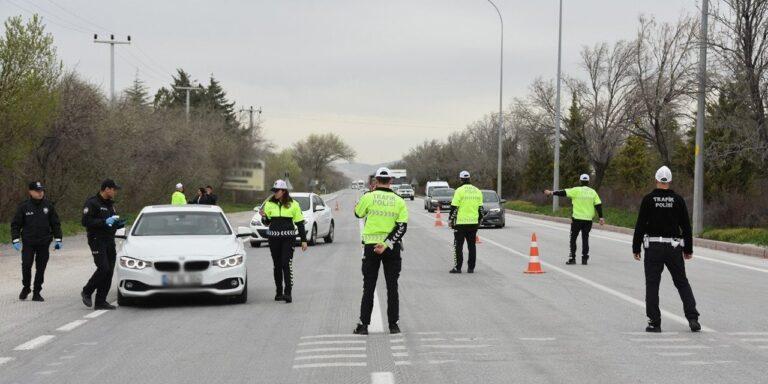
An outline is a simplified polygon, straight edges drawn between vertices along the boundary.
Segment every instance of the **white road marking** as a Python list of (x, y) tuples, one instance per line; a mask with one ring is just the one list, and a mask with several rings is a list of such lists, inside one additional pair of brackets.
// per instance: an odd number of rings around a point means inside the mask
[(409, 361), (396, 361), (393, 363), (397, 366), (407, 365), (411, 365), (411, 362)]
[(89, 320), (79, 319), (66, 324), (58, 328), (57, 327), (57, 331), (66, 332), (71, 331), (76, 328), (86, 323)]
[(691, 339), (685, 338), (633, 338), (629, 340), (635, 342), (675, 342), (688, 341)]
[(296, 353), (308, 353), (329, 352), (333, 352), (356, 351), (364, 351), (367, 349), (364, 347), (343, 347), (339, 348), (319, 348), (307, 349), (297, 350)]
[(743, 336), (768, 336), (768, 332), (729, 332), (728, 335)]
[(526, 341), (553, 341), (557, 339), (553, 337), (543, 337), (535, 338), (525, 337), (521, 337), (523, 338), (519, 338), (519, 340)]
[(656, 354), (660, 356), (669, 357), (678, 357), (694, 355), (696, 353), (690, 352), (657, 352)]
[[(695, 255), (693, 259), (699, 259), (707, 261), (755, 271), (759, 272), (768, 273), (768, 269), (765, 269), (751, 266), (703, 256)], [(530, 220), (521, 220), (516, 217), (512, 220), (517, 220), (521, 222), (532, 224), (557, 230), (564, 232), (570, 232), (570, 229), (566, 228), (543, 224)], [(609, 240), (626, 244), (632, 244), (632, 241), (629, 241), (608, 236), (600, 235), (593, 233), (589, 236)]]
[(11, 361), (15, 359), (12, 357), (0, 357), (0, 365), (2, 365)]
[(49, 370), (47, 371), (42, 371), (36, 372), (36, 374), (41, 375), (50, 375), (58, 371), (54, 370)]
[(431, 331), (429, 332), (414, 332), (414, 334), (419, 335), (436, 335), (442, 333), (440, 332)]
[(490, 345), (482, 344), (484, 345), (422, 345), (419, 347), (426, 348), (451, 349), (477, 348), (487, 348), (492, 346)]
[[(577, 274), (558, 267), (550, 263), (542, 261), (541, 264), (551, 270), (559, 272), (574, 279), (578, 280), (599, 290), (614, 296), (642, 308), (645, 308), (645, 301), (637, 299)], [(676, 315), (668, 311), (662, 309), (661, 314), (671, 320), (683, 325), (688, 326), (688, 320), (681, 316)], [(516, 250), (512, 249), (486, 237), (485, 242), (492, 244), (500, 248), (524, 258), (529, 258), (529, 256)], [(702, 326), (702, 330), (706, 332), (717, 332), (710, 328)]]
[(391, 356), (396, 357), (408, 357), (409, 355), (409, 353), (407, 352), (395, 352), (391, 354), (393, 355)]
[(53, 363), (48, 363), (47, 366), (59, 366), (65, 364), (62, 362), (51, 362)]
[(448, 339), (442, 338), (423, 338), (419, 340), (422, 342), (435, 341), (445, 341)]
[(402, 350), (406, 349), (406, 346), (391, 346), (391, 350)]
[(98, 345), (98, 342), (83, 342), (75, 344), (77, 346), (91, 346)]
[(457, 360), (428, 360), (427, 362), (430, 364), (440, 364), (453, 363), (459, 361)]
[(31, 350), (43, 345), (51, 341), (56, 336), (52, 335), (42, 335), (18, 346), (13, 349), (17, 351), (26, 350)]
[(622, 332), (622, 334), (627, 335), (634, 335), (638, 336), (642, 335), (650, 337), (659, 338), (663, 338), (666, 336), (672, 335), (676, 335), (679, 333), (677, 332), (666, 332), (659, 334), (660, 333), (640, 332)]
[(755, 339), (743, 338), (739, 340), (743, 342), (768, 342), (768, 339), (763, 338), (761, 339)]
[(392, 339), (391, 338), (390, 343), (402, 343), (406, 340), (402, 339)]
[(84, 316), (86, 318), (92, 319), (100, 316), (107, 312), (109, 310), (96, 310)]
[(709, 362), (703, 361), (682, 361), (678, 363), (682, 365), (707, 365), (714, 364)]
[(372, 372), (371, 375), (371, 384), (394, 384), (395, 382), (394, 376), (392, 372)]
[(711, 347), (710, 346), (700, 345), (647, 345), (644, 347), (651, 349), (711, 349)]
[(299, 346), (322, 345), (337, 344), (364, 344), (367, 342), (364, 340), (326, 340), (322, 341), (302, 342), (297, 345)]
[(384, 326), (382, 314), (378, 294), (378, 289), (374, 289), (374, 293), (373, 308), (371, 316), (371, 322), (369, 326), (369, 333), (384, 333)]
[(299, 356), (293, 359), (297, 361), (302, 360), (328, 359), (333, 359), (356, 358), (367, 358), (367, 354), (335, 354), (333, 355), (319, 355)]
[(293, 365), (293, 369), (321, 368), (342, 367), (364, 367), (368, 366), (366, 362), (346, 362), (342, 363), (336, 362), (331, 363), (321, 363), (305, 364)]
[(302, 336), (301, 339), (307, 339), (326, 338), (362, 338), (366, 336), (364, 335), (346, 334), (324, 334), (324, 335)]

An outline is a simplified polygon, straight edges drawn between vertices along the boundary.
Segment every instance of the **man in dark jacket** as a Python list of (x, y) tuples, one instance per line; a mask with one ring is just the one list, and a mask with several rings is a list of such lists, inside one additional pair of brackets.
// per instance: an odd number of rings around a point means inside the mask
[(688, 320), (690, 328), (694, 333), (701, 330), (695, 299), (685, 271), (685, 261), (693, 258), (693, 245), (691, 225), (686, 204), (683, 198), (670, 189), (672, 174), (668, 167), (663, 166), (655, 173), (656, 189), (644, 197), (639, 210), (632, 243), (633, 253), (636, 260), (641, 260), (641, 245), (645, 250), (645, 259), (644, 264), (646, 287), (646, 311), (649, 324), (646, 329), (647, 332), (661, 332), (661, 315), (659, 307), (659, 287), (662, 273), (665, 266), (669, 271), (683, 303), (685, 316)]
[(208, 204), (213, 205), (217, 205), (218, 199), (218, 197), (214, 192), (213, 186), (209, 185), (205, 187), (208, 197)]
[[(44, 275), (49, 257), (49, 247), (52, 241), (55, 241), (55, 249), (62, 249), (62, 232), (59, 218), (52, 203), (45, 199), (44, 186), (40, 181), (29, 183), (29, 199), (19, 205), (11, 224), (11, 236), (14, 249), (21, 251), (22, 259), (22, 281), (23, 287), (18, 299), (25, 300), (28, 296), (33, 291), (33, 301), (45, 301), (40, 294), (44, 280)], [(30, 289), (32, 263), (36, 266), (34, 285), (34, 290)]]
[[(110, 178), (102, 182), (100, 191), (94, 196), (87, 199), (84, 205), (82, 219), (82, 225), (86, 228), (88, 244), (92, 254), (96, 269), (92, 276), (82, 290), (81, 297), (84, 304), (90, 308), (93, 304), (94, 309), (117, 309), (107, 302), (107, 295), (111, 286), (116, 259), (115, 231), (125, 226), (125, 220), (120, 218), (116, 213), (113, 201), (120, 187)], [(95, 291), (95, 305), (92, 301), (92, 295)]]

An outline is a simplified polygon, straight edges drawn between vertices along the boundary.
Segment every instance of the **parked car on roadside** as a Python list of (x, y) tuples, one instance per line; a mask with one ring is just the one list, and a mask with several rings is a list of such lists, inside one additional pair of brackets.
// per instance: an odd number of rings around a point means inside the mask
[[(295, 192), (290, 194), (293, 199), (300, 204), (301, 209), (303, 213), (308, 240), (308, 245), (315, 245), (320, 237), (326, 243), (333, 243), (335, 232), (335, 225), (331, 207), (327, 206), (321, 197), (314, 193), (307, 193)], [(251, 247), (259, 247), (268, 241), (267, 236), (268, 226), (264, 225), (258, 212), (261, 206), (254, 208), (255, 214), (250, 222), (250, 226), (254, 234), (250, 241)]]
[(483, 205), (484, 215), (480, 223), (481, 227), (492, 227), (501, 228), (505, 227), (505, 211), (504, 204), (507, 200), (500, 199), (496, 191), (490, 190), (481, 190), (483, 197)]

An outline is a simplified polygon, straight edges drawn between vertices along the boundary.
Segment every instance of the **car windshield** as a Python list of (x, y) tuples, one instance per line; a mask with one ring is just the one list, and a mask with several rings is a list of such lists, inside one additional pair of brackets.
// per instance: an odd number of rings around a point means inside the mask
[(433, 196), (438, 197), (442, 197), (453, 196), (454, 192), (454, 189), (450, 188), (438, 188), (433, 191)]
[(232, 232), (222, 213), (218, 212), (154, 212), (142, 214), (136, 223), (133, 230), (132, 236), (184, 236), (229, 235), (233, 233)]
[(298, 197), (292, 196), (293, 200), (297, 201), (299, 204), (302, 211), (306, 211), (310, 209), (310, 198), (307, 196), (300, 196)]
[(482, 192), (483, 198), (483, 202), (486, 203), (490, 203), (499, 202), (498, 196), (496, 192), (492, 191), (484, 191)]

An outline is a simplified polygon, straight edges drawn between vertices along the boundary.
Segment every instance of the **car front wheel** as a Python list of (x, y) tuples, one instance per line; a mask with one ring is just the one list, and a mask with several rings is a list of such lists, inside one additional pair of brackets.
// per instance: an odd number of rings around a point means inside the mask
[(327, 236), (324, 238), (324, 242), (327, 243), (332, 243), (334, 240), (335, 225), (333, 221), (332, 221), (330, 225), (329, 231)]
[(308, 242), (308, 246), (309, 245), (313, 246), (317, 244), (317, 226), (315, 225), (313, 225), (310, 237)]

